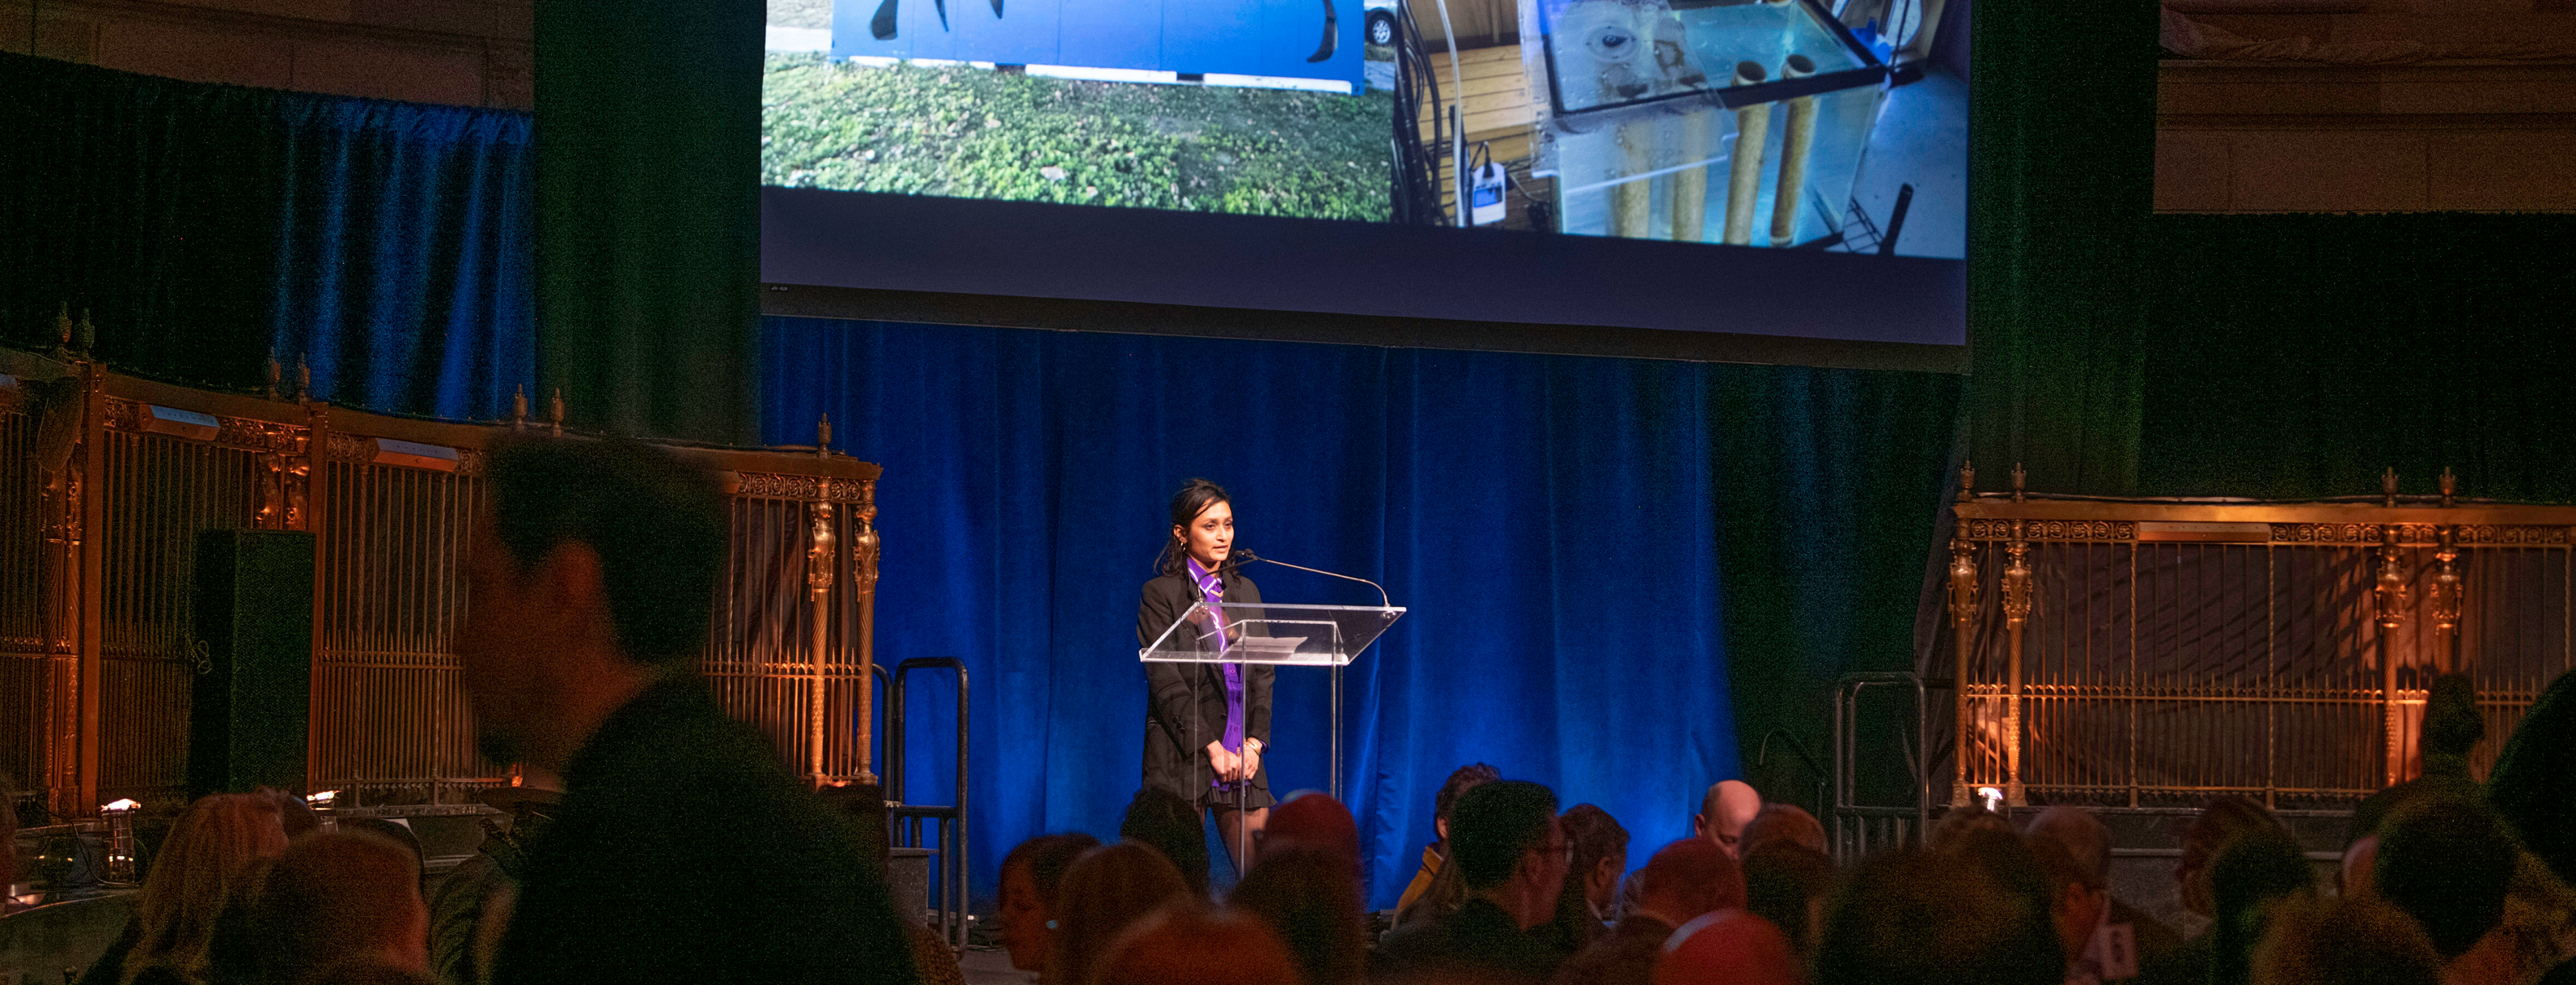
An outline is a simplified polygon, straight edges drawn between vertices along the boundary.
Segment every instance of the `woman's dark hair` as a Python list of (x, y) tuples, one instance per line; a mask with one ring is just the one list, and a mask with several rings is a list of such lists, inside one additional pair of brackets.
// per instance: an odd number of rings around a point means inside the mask
[[(1231, 503), (1230, 496), (1222, 487), (1204, 478), (1189, 479), (1173, 496), (1170, 502), (1170, 525), (1187, 528), (1201, 514), (1217, 502)], [(1155, 564), (1158, 573), (1168, 575), (1183, 572), (1188, 557), (1184, 543), (1180, 537), (1167, 535)]]
[(2209, 980), (2217, 985), (2240, 985), (2249, 981), (2253, 952), (2265, 935), (2270, 908), (2282, 899), (2309, 899), (2315, 895), (2314, 871), (2297, 842), (2283, 833), (2258, 830), (2229, 842), (2211, 862), (2208, 877), (2214, 906)]
[(1230, 897), (1230, 904), (1265, 921), (1290, 951), (1311, 985), (1354, 985), (1364, 979), (1369, 949), (1367, 917), (1347, 861), (1329, 851), (1301, 846), (1264, 849)]
[(2421, 922), (2436, 950), (2447, 960), (2461, 955), (2502, 922), (2519, 850), (2509, 831), (2486, 804), (2469, 796), (2431, 797), (2400, 810), (2382, 826), (2372, 880), (2377, 895)]
[(1793, 951), (1804, 956), (1810, 954), (1823, 928), (1811, 926), (1809, 902), (1814, 898), (1829, 898), (1835, 887), (1836, 874), (1830, 857), (1807, 846), (1785, 841), (1778, 841), (1757, 846), (1741, 860), (1746, 891), (1745, 909), (1772, 922), (1789, 938)]
[(1568, 873), (1562, 884), (1553, 919), (1534, 932), (1551, 937), (1560, 950), (1570, 954), (1582, 950), (1607, 931), (1592, 911), (1587, 894), (1587, 882), (1602, 860), (1617, 857), (1623, 874), (1629, 834), (1605, 810), (1587, 802), (1568, 809), (1558, 818), (1571, 851)]
[(1969, 854), (1908, 848), (1867, 859), (1841, 887), (1830, 907), (1817, 949), (1813, 980), (1820, 985), (1876, 985), (1887, 982), (1909, 982), (1921, 985), (2059, 985), (2066, 973), (2060, 947), (2045, 910), (2034, 911), (2025, 895), (2007, 885)]
[(1197, 807), (1187, 799), (1163, 787), (1149, 785), (1140, 789), (1131, 801), (1118, 830), (1122, 838), (1151, 847), (1171, 862), (1195, 895), (1205, 897), (1208, 893), (1210, 861)]
[(1041, 980), (1046, 985), (1082, 985), (1090, 981), (1095, 964), (1133, 923), (1168, 903), (1195, 899), (1180, 875), (1160, 851), (1133, 841), (1098, 847), (1083, 854), (1068, 868), (1047, 911), (1059, 923)]
[(1016, 867), (1025, 865), (1041, 907), (1051, 907), (1065, 872), (1080, 855), (1100, 845), (1098, 840), (1087, 833), (1071, 832), (1040, 835), (1023, 842), (1006, 855), (998, 871), (1005, 878)]

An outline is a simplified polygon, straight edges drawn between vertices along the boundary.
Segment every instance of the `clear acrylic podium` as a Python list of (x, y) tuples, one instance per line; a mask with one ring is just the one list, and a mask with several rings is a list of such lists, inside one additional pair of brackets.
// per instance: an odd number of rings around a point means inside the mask
[(1273, 603), (1224, 603), (1222, 627), (1212, 618), (1210, 605), (1200, 601), (1139, 653), (1142, 663), (1229, 663), (1327, 667), (1331, 677), (1331, 725), (1329, 791), (1337, 800), (1342, 798), (1339, 744), (1342, 715), (1341, 670), (1405, 613), (1404, 607), (1277, 604)]

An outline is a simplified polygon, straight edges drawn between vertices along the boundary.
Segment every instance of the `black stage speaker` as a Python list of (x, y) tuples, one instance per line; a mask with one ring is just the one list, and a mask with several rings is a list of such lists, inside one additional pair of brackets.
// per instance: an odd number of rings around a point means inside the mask
[(206, 648), (205, 670), (193, 687), (189, 779), (190, 797), (222, 792), (246, 792), (261, 784), (300, 791), (306, 779), (315, 537), (306, 531), (208, 530), (198, 535), (195, 608), (196, 634)]

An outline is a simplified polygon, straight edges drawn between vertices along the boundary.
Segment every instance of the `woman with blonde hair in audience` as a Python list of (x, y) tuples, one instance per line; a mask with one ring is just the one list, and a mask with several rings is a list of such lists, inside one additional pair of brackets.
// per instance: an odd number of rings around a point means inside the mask
[(136, 904), (138, 926), (134, 946), (124, 959), (121, 982), (192, 983), (208, 981), (218, 923), (230, 908), (240, 905), (263, 862), (282, 852), (287, 842), (277, 804), (257, 794), (218, 794), (200, 799), (175, 823), (152, 865)]
[(1135, 842), (1123, 842), (1090, 850), (1077, 859), (1063, 875), (1051, 912), (1057, 925), (1040, 981), (1048, 985), (1086, 985), (1101, 955), (1136, 921), (1166, 904), (1195, 898), (1178, 869), (1157, 850)]

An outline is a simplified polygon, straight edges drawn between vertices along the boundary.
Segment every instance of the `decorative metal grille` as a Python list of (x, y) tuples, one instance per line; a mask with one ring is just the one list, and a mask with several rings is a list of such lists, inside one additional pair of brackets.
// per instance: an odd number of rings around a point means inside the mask
[[(368, 804), (455, 803), (508, 780), (507, 767), (480, 759), (453, 649), (465, 604), (462, 564), (472, 524), (483, 504), (482, 451), (509, 430), (530, 427), (523, 410), (507, 427), (432, 423), (345, 411), (317, 404), (214, 394), (116, 376), (96, 367), (0, 354), (0, 482), (0, 778), (56, 817), (86, 816), (116, 796), (167, 806), (186, 793), (191, 687), (209, 657), (194, 633), (195, 548), (200, 531), (249, 528), (310, 530), (316, 538), (308, 789), (342, 789)], [(754, 452), (683, 448), (674, 452), (724, 476), (733, 537), (702, 669), (727, 711), (763, 729), (794, 768), (823, 780), (872, 780), (868, 718), (876, 553), (873, 498), (878, 467), (826, 452)]]
[(2173, 502), (2029, 499), (2017, 490), (2009, 496), (1961, 495), (1947, 576), (1954, 677), (1952, 803), (1981, 785), (2002, 788), (2010, 799), (2144, 808), (2189, 806), (2219, 793), (2247, 794), (2280, 809), (2336, 810), (2421, 769), (2417, 738), (2431, 679), (2453, 669), (2471, 674), (2488, 730), (2472, 764), (2481, 773), (2539, 691), (2570, 667), (2576, 606), (2576, 508), (2459, 503), (2450, 495), (2401, 504), (2392, 492), (2379, 503)]

